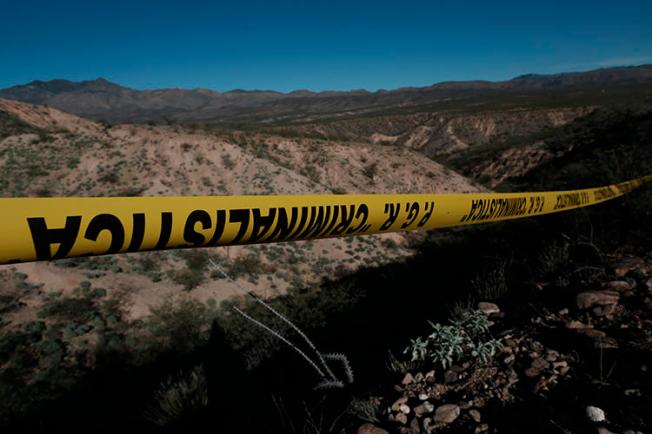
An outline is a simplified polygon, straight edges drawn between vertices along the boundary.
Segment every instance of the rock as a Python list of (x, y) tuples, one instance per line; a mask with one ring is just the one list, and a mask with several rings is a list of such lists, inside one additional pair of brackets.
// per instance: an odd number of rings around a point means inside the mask
[(438, 423), (444, 424), (448, 424), (453, 422), (458, 418), (460, 414), (460, 409), (458, 405), (452, 404), (443, 404), (435, 409), (434, 421)]
[(606, 305), (604, 306), (596, 306), (593, 308), (593, 312), (596, 316), (601, 317), (608, 317), (612, 315), (615, 311), (617, 306), (613, 305)]
[(420, 372), (418, 372), (414, 377), (414, 382), (417, 383), (422, 382), (424, 379), (424, 374)]
[(488, 315), (496, 314), (500, 313), (500, 309), (496, 304), (487, 302), (482, 302), (478, 303), (478, 309), (484, 313), (484, 314), (490, 316)]
[(434, 382), (435, 380), (435, 370), (431, 370), (425, 374), (425, 380), (428, 382)]
[(408, 419), (407, 415), (403, 413), (398, 413), (394, 418), (395, 421), (400, 423), (402, 424), (406, 424)]
[(550, 363), (543, 358), (540, 357), (533, 360), (529, 368), (525, 370), (525, 375), (529, 377), (535, 377), (539, 375), (542, 371), (550, 367)]
[(390, 434), (385, 430), (374, 425), (370, 423), (365, 423), (358, 428), (357, 433), (358, 434)]
[(587, 406), (586, 409), (586, 415), (589, 420), (593, 422), (602, 422), (606, 420), (605, 412), (601, 409), (599, 407), (591, 406)]
[(405, 404), (408, 400), (409, 399), (405, 396), (402, 396), (399, 398), (392, 404), (391, 409), (392, 411), (397, 412), (398, 412), (401, 405)]
[(567, 362), (562, 360), (563, 361), (554, 362), (553, 364), (553, 368), (558, 369), (563, 368), (568, 366), (568, 364)]
[(476, 423), (480, 423), (481, 419), (481, 415), (479, 411), (476, 409), (472, 409), (470, 410), (469, 411), (469, 415)]
[(546, 354), (545, 359), (550, 362), (554, 362), (555, 361), (559, 358), (559, 354), (557, 351), (550, 349), (549, 348), (546, 352)]
[(587, 309), (597, 305), (603, 306), (606, 305), (614, 305), (618, 304), (619, 296), (618, 292), (609, 290), (592, 290), (590, 291), (586, 291), (579, 293), (576, 297), (576, 304), (579, 309)]
[(624, 392), (625, 396), (629, 396), (640, 397), (641, 395), (641, 390), (639, 389), (625, 389)]
[(641, 269), (645, 267), (645, 262), (641, 258), (635, 257), (625, 258), (619, 261), (614, 267), (614, 273), (617, 278), (621, 278), (625, 276), (629, 271), (636, 269)]
[(569, 314), (569, 310), (568, 308), (564, 308), (558, 311), (558, 315), (563, 316), (567, 315)]
[(410, 412), (410, 407), (406, 404), (400, 404), (399, 407), (399, 411), (404, 414), (409, 414)]
[(447, 370), (444, 374), (444, 383), (447, 384), (453, 383), (457, 381), (458, 379), (458, 373), (453, 370)]
[(591, 328), (591, 327), (579, 321), (575, 320), (571, 320), (565, 324), (566, 328), (569, 329), (579, 330), (582, 329)]
[(421, 392), (418, 396), (419, 400), (424, 401), (426, 401), (429, 397), (430, 396), (426, 393)]
[(615, 434), (607, 428), (602, 426), (600, 427), (598, 427), (598, 434)]
[(489, 427), (489, 425), (487, 424), (482, 424), (475, 428), (474, 433), (477, 434), (479, 434), (488, 431)]
[(414, 412), (417, 417), (421, 417), (425, 414), (434, 412), (434, 405), (427, 401), (426, 401), (421, 404), (415, 407), (414, 408)]
[(613, 281), (605, 283), (603, 286), (604, 288), (612, 290), (619, 292), (624, 292), (633, 289), (633, 285), (629, 282), (625, 280), (616, 280), (618, 281)]
[(513, 363), (515, 361), (515, 357), (513, 354), (508, 356), (503, 360), (503, 362), (505, 365), (509, 365)]
[(593, 338), (602, 338), (607, 336), (605, 332), (600, 330), (589, 328), (585, 329), (577, 330), (577, 332), (586, 336)]
[(407, 372), (401, 382), (402, 385), (408, 385), (414, 382), (414, 378), (411, 373)]
[(422, 424), (423, 426), (423, 431), (427, 432), (425, 433), (430, 433), (434, 431), (435, 427), (435, 425), (431, 418), (429, 417), (425, 417)]

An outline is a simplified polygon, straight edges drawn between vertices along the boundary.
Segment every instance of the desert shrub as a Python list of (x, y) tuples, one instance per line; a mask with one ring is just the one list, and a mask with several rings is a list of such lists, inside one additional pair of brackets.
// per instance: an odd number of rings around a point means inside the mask
[(192, 270), (188, 269), (183, 269), (174, 271), (172, 269), (168, 274), (171, 280), (175, 283), (182, 285), (185, 291), (190, 291), (198, 286), (205, 281), (204, 276), (202, 272)]
[(235, 161), (231, 158), (230, 154), (223, 154), (222, 156), (222, 160), (224, 167), (228, 170), (232, 170), (235, 166), (236, 165)]
[(62, 320), (90, 320), (94, 311), (94, 306), (92, 300), (88, 298), (70, 297), (63, 297), (61, 298), (51, 299), (45, 302), (36, 315), (40, 318), (46, 318), (53, 317)]
[(569, 243), (565, 241), (559, 241), (555, 240), (547, 244), (541, 249), (537, 259), (539, 270), (542, 275), (545, 276), (558, 273), (562, 267), (566, 266), (570, 258), (569, 251)]
[(373, 179), (377, 173), (377, 162), (373, 162), (363, 168), (363, 172), (368, 178)]
[(229, 275), (233, 278), (244, 275), (252, 275), (260, 270), (261, 265), (258, 256), (254, 254), (249, 254), (245, 255), (241, 255), (231, 262), (229, 269)]
[(508, 292), (507, 274), (509, 261), (505, 260), (500, 260), (493, 265), (486, 267), (476, 274), (476, 276), (471, 279), (471, 285), (475, 294), (484, 300), (494, 300), (499, 298)]
[(209, 314), (205, 305), (199, 301), (184, 297), (175, 298), (168, 296), (159, 305), (151, 308), (150, 313), (145, 325), (153, 339), (155, 345), (160, 344), (165, 348), (169, 348), (181, 352), (191, 349), (203, 343), (207, 337), (206, 329), (210, 322)]
[(485, 314), (480, 311), (466, 311), (459, 318), (452, 321), (450, 325), (445, 325), (429, 322), (432, 328), (431, 333), (425, 337), (420, 336), (415, 339), (411, 339), (411, 343), (405, 348), (404, 354), (411, 354), (411, 361), (424, 363), (428, 362), (446, 369), (458, 361), (469, 360), (485, 363), (489, 361), (502, 347), (500, 340), (491, 337), (489, 331), (489, 322)]
[(204, 369), (202, 365), (198, 365), (188, 372), (183, 372), (175, 377), (170, 377), (160, 384), (154, 395), (154, 399), (150, 406), (145, 410), (144, 415), (146, 419), (160, 426), (165, 426), (185, 416), (189, 416), (194, 412), (208, 407), (208, 388), (206, 376)]

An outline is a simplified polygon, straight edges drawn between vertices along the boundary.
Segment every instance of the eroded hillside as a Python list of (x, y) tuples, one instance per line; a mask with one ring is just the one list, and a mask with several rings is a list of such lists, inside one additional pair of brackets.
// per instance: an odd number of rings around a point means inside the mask
[[(0, 99), (0, 112), (16, 126), (0, 143), (1, 195), (7, 197), (44, 196), (230, 195), (337, 193), (375, 193), (470, 192), (480, 189), (465, 178), (418, 153), (408, 149), (366, 144), (352, 145), (314, 139), (297, 140), (259, 134), (224, 136), (189, 131), (179, 127), (159, 127), (128, 125), (105, 126), (46, 107)], [(271, 245), (222, 248), (193, 251), (161, 252), (16, 265), (10, 268), (25, 275), (25, 282), (41, 287), (26, 298), (18, 297), (16, 306), (4, 318), (10, 323), (18, 323), (35, 316), (40, 297), (52, 290), (69, 294), (83, 282), (125, 294), (131, 318), (143, 318), (164, 296), (186, 292), (196, 300), (218, 302), (239, 292), (235, 285), (210, 270), (208, 258), (215, 258), (236, 280), (239, 286), (266, 296), (303, 289), (327, 277), (366, 266), (375, 266), (413, 254), (406, 237), (399, 234), (369, 237), (324, 240)]]

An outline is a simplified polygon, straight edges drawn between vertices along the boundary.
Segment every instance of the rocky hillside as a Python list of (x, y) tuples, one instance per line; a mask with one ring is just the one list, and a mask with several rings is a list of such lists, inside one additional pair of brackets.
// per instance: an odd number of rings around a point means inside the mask
[[(255, 194), (468, 192), (480, 189), (460, 175), (411, 150), (361, 144), (354, 146), (319, 140), (297, 140), (265, 135), (237, 135), (228, 137), (187, 131), (183, 128), (124, 125), (108, 127), (64, 113), (50, 107), (0, 100), (3, 137), (0, 143), (0, 197), (47, 196), (230, 195)], [(240, 292), (233, 283), (216, 277), (208, 265), (208, 258), (214, 258), (233, 275), (238, 285), (266, 296), (300, 290), (333, 275), (397, 260), (414, 253), (403, 235), (387, 235), (374, 237), (336, 239), (265, 246), (237, 247), (181, 252), (161, 252), (16, 265), (9, 268), (24, 276), (29, 285), (40, 285), (39, 291), (15, 292), (14, 307), (3, 316), (4, 326), (16, 325), (34, 316), (45, 294), (54, 290), (67, 294), (85, 281), (106, 288), (109, 294), (119, 291), (127, 293), (127, 303), (133, 319), (143, 317), (165, 296), (187, 291), (194, 300), (218, 302)]]

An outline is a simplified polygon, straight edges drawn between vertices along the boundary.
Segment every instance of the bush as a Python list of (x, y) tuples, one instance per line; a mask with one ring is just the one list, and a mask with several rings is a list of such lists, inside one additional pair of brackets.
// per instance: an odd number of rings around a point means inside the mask
[(165, 347), (181, 352), (189, 350), (203, 343), (207, 337), (206, 329), (209, 324), (210, 320), (206, 306), (199, 301), (184, 297), (175, 298), (171, 297), (166, 297), (161, 304), (150, 309), (151, 316), (147, 319), (146, 327), (156, 344), (161, 344)]
[(486, 363), (503, 347), (500, 341), (489, 336), (489, 322), (486, 316), (480, 311), (466, 311), (449, 325), (436, 324), (429, 322), (433, 330), (426, 338), (420, 337), (412, 339), (410, 345), (404, 350), (405, 354), (411, 354), (411, 360), (422, 363), (429, 362), (440, 366), (445, 370), (458, 361), (471, 360)]

